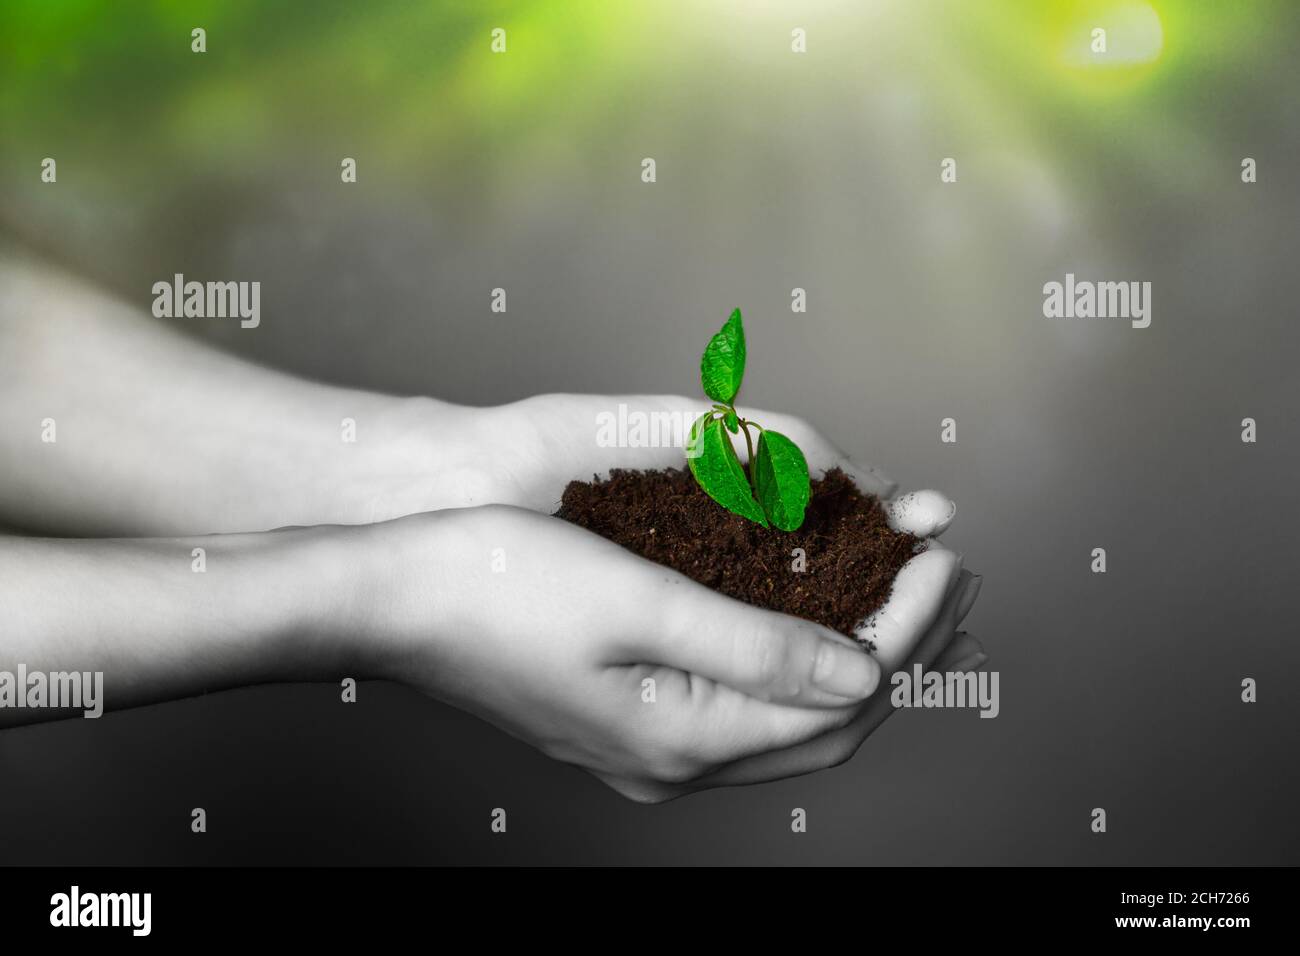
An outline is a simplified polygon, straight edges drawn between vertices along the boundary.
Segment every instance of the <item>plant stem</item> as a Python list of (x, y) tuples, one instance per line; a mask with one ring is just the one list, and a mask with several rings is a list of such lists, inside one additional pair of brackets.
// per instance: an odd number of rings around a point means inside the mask
[(745, 437), (748, 455), (748, 459), (746, 467), (746, 474), (751, 485), (751, 489), (757, 494), (754, 464), (754, 449), (751, 436), (749, 430), (750, 423), (743, 419), (737, 419), (744, 433)]

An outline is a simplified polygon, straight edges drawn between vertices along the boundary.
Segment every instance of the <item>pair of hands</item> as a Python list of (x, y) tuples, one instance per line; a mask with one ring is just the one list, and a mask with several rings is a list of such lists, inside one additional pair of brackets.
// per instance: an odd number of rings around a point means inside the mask
[[(845, 760), (890, 712), (887, 679), (911, 659), (957, 671), (980, 663), (980, 645), (955, 631), (979, 587), (951, 553), (935, 545), (903, 569), (871, 635), (878, 649), (874, 659), (824, 628), (729, 599), (553, 517), (566, 482), (622, 468), (682, 467), (682, 447), (605, 448), (598, 443), (598, 414), (674, 412), (688, 425), (704, 410), (704, 399), (549, 395), (482, 410), (305, 382), (205, 348), (136, 309), (43, 264), (0, 257), (0, 520), (75, 539), (7, 538), (0, 545), (0, 611), (7, 627), (0, 658), (110, 673), (113, 707), (169, 700), (201, 691), (270, 681), (338, 679), (340, 673), (392, 678), (469, 709), (558, 757), (589, 769), (631, 798), (657, 801), (702, 787), (752, 783), (816, 770)], [(895, 485), (871, 469), (856, 468), (814, 428), (787, 416), (745, 409), (801, 446), (815, 474), (838, 464), (869, 492), (892, 499)], [(891, 500), (894, 525), (932, 539), (953, 519), (951, 502), (933, 492)], [(208, 573), (191, 573), (193, 548), (207, 550)], [(355, 424), (355, 440), (341, 439), (340, 423)], [(307, 526), (301, 532), (266, 532), (285, 525)], [(35, 719), (46, 710), (0, 714)], [(655, 680), (652, 704), (642, 682)]]
[[(978, 668), (986, 658), (978, 641), (956, 629), (976, 600), (981, 580), (961, 567), (961, 559), (934, 540), (950, 524), (956, 508), (937, 491), (895, 496), (896, 485), (878, 472), (856, 466), (809, 424), (788, 416), (758, 411), (754, 414), (799, 443), (814, 475), (841, 466), (865, 492), (885, 498), (892, 526), (927, 539), (928, 547), (903, 567), (887, 604), (869, 622), (875, 652), (868, 656), (851, 640), (817, 624), (735, 601), (578, 527), (550, 517), (567, 482), (618, 468), (682, 467), (681, 448), (600, 449), (595, 440), (597, 414), (624, 402), (634, 409), (691, 411), (697, 403), (678, 398), (547, 395), (495, 410), (514, 439), (505, 452), (459, 474), (460, 507), (375, 525), (390, 551), (403, 556), (383, 596), (385, 627), (393, 648), (384, 674), (483, 717), (555, 758), (583, 767), (632, 800), (657, 803), (702, 788), (758, 783), (810, 772), (845, 762), (892, 711), (887, 680), (894, 671), (917, 662), (950, 672)], [(409, 508), (411, 489), (399, 487), (383, 501), (357, 502), (367, 512)], [(438, 639), (428, 640), (431, 620)]]

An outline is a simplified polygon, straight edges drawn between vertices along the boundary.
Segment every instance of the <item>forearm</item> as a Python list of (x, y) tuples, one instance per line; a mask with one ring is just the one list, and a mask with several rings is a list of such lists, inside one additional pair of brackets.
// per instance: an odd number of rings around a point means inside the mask
[(367, 539), (370, 529), (327, 527), (190, 538), (77, 540), (0, 537), (0, 727), (69, 715), (43, 706), (17, 707), (16, 695), (28, 695), (28, 687), (16, 686), (20, 668), (29, 674), (71, 673), (102, 674), (102, 707), (112, 710), (240, 686), (277, 681), (363, 679), (385, 673), (385, 644), (373, 628), (375, 595), (382, 588), (384, 555)]
[(484, 413), (427, 399), (405, 399), (309, 382), (226, 355), (189, 338), (137, 309), (39, 265), (0, 258), (0, 458), (6, 478), (0, 486), (0, 519), (32, 530), (81, 535), (135, 535), (251, 531), (296, 524), (370, 522), (414, 511), (465, 504), (475, 462), (471, 439)]

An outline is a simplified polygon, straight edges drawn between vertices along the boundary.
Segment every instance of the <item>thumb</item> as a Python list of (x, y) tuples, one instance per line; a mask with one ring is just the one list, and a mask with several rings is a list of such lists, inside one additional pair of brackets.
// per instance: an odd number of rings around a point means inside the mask
[(945, 495), (935, 490), (919, 490), (895, 497), (885, 503), (885, 511), (891, 527), (895, 530), (908, 532), (922, 538), (935, 537), (943, 533), (953, 521), (956, 513), (956, 504)]
[(806, 706), (842, 707), (869, 697), (877, 688), (881, 675), (880, 665), (851, 639), (813, 622), (777, 612), (761, 609), (721, 595), (684, 577), (667, 580), (665, 597), (660, 603), (661, 615), (648, 627), (636, 652), (640, 662), (672, 667), (714, 681), (763, 701)]

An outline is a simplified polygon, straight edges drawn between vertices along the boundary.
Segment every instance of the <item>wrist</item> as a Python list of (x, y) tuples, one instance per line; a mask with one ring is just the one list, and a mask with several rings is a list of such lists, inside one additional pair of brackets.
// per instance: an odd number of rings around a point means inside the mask
[(262, 534), (235, 537), (254, 541), (242, 566), (242, 582), (235, 587), (243, 594), (233, 600), (265, 609), (251, 630), (262, 634), (264, 680), (279, 681), (336, 681), (346, 677), (362, 679), (378, 676), (377, 656), (367, 642), (367, 585), (372, 574), (364, 527), (324, 526), (286, 528)]
[(293, 657), (313, 669), (323, 662), (342, 676), (409, 682), (414, 667), (426, 671), (453, 630), (460, 589), (455, 575), (466, 551), (465, 534), (456, 531), (476, 509), (424, 512), (374, 524), (303, 529), (310, 533), (295, 547), (305, 589), (298, 597), (304, 612), (293, 638)]
[(440, 509), (470, 507), (502, 499), (507, 476), (504, 449), (510, 434), (501, 409), (460, 406), (422, 397), (383, 398), (368, 408), (365, 420), (357, 419), (355, 441), (343, 444), (334, 467), (321, 476), (318, 487), (323, 500), (312, 523), (369, 524)]

